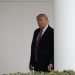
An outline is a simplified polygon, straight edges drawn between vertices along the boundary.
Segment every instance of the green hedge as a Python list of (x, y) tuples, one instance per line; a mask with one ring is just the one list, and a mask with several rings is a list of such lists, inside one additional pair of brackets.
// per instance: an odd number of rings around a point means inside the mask
[(33, 72), (23, 73), (19, 72), (15, 73), (4, 74), (0, 74), (1, 75), (75, 75), (75, 72), (71, 70), (64, 70), (63, 72), (61, 71), (57, 71), (45, 72)]

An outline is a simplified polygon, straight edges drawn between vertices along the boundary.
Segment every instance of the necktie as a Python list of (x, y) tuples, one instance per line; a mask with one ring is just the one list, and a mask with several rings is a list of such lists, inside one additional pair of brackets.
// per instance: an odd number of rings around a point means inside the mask
[(37, 62), (38, 59), (37, 54), (37, 50), (39, 42), (42, 36), (42, 31), (41, 29), (37, 37), (36, 42), (35, 54), (35, 61)]

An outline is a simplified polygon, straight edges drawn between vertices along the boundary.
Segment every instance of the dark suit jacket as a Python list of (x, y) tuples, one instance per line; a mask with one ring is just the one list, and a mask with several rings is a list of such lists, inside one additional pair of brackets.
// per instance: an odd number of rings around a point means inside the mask
[[(38, 58), (37, 65), (40, 67), (46, 67), (44, 68), (48, 67), (49, 64), (53, 64), (54, 67), (54, 29), (49, 26), (48, 27), (42, 36), (42, 37), (39, 43), (37, 50), (37, 54)], [(35, 51), (36, 43), (36, 39), (39, 33), (40, 29), (39, 27), (38, 29), (36, 29), (34, 33), (32, 42), (31, 47), (31, 51), (30, 64), (35, 67), (36, 64), (35, 59)]]

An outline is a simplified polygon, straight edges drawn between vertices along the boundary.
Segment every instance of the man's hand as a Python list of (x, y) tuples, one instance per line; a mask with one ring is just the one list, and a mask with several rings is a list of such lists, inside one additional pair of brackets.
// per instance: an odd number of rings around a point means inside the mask
[(48, 66), (48, 71), (51, 71), (51, 68), (53, 68), (53, 66), (54, 65), (50, 64)]
[(29, 65), (29, 70), (32, 70), (32, 65)]

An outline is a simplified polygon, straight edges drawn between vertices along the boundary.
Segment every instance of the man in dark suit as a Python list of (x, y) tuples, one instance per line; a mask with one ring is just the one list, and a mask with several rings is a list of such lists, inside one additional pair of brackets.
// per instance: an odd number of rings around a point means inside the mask
[(31, 46), (31, 54), (29, 66), (29, 68), (31, 71), (33, 66), (34, 68), (34, 70), (37, 71), (41, 71), (48, 72), (52, 70), (50, 69), (54, 69), (54, 29), (49, 26), (48, 21), (48, 16), (47, 18), (46, 14), (40, 14), (36, 17), (39, 28), (35, 30), (33, 37), (32, 43)]

